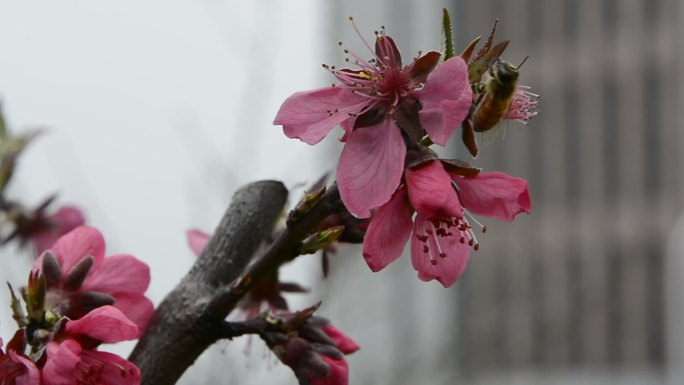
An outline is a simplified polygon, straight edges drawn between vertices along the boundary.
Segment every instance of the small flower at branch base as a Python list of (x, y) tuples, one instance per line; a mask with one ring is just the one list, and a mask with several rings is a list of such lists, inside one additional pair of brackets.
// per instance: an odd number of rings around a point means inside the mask
[(312, 307), (296, 313), (280, 313), (272, 316), (281, 326), (282, 332), (262, 333), (261, 336), (270, 348), (283, 363), (291, 367), (296, 376), (302, 384), (318, 385), (348, 385), (348, 365), (343, 356), (357, 351), (359, 347), (354, 341), (330, 324), (326, 319), (312, 315), (316, 307)]
[[(464, 177), (456, 174), (450, 175), (438, 160), (431, 160), (417, 167), (406, 169), (406, 186), (401, 186), (389, 202), (378, 209), (373, 216), (364, 242), (363, 255), (372, 271), (381, 270), (400, 256), (407, 242), (411, 237), (411, 259), (420, 279), (425, 281), (436, 279), (445, 287), (451, 286), (464, 271), (472, 248), (476, 250), (480, 247), (475, 234), (465, 215), (464, 207), (476, 213), (510, 222), (519, 212), (529, 212), (530, 202), (526, 181), (500, 173), (481, 173), (473, 177)], [(460, 189), (453, 188), (452, 179)]]
[(144, 330), (154, 310), (153, 303), (143, 295), (149, 284), (150, 276), (148, 265), (129, 255), (118, 255), (105, 257), (105, 242), (99, 231), (93, 228), (81, 226), (62, 237), (35, 262), (33, 270), (41, 273), (46, 281), (45, 309), (76, 320), (99, 306), (110, 304), (119, 309), (139, 327), (140, 331)]
[(456, 128), (462, 123), (469, 111), (472, 99), (466, 64), (460, 57), (453, 57), (438, 66), (441, 53), (432, 51), (416, 59), (404, 68), (400, 54), (392, 38), (386, 35), (384, 29), (376, 34), (374, 58), (368, 61), (345, 49), (359, 69), (341, 69), (325, 66), (341, 83), (332, 86), (293, 94), (282, 105), (274, 121), (275, 125), (282, 125), (287, 137), (297, 138), (309, 144), (317, 144), (338, 124), (346, 131), (341, 139), (345, 144), (337, 169), (337, 181), (343, 202), (351, 213), (360, 218), (369, 217), (372, 209), (386, 203), (400, 184), (407, 147), (406, 142), (416, 144), (427, 134), (433, 142), (443, 146)]

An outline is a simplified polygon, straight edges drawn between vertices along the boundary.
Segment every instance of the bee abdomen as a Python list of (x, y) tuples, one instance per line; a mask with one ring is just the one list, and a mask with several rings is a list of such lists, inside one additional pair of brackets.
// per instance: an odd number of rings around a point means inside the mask
[(498, 99), (491, 97), (491, 95), (486, 94), (484, 98), (474, 113), (473, 122), (473, 129), (477, 132), (484, 132), (489, 130), (499, 123), (507, 111), (510, 99)]

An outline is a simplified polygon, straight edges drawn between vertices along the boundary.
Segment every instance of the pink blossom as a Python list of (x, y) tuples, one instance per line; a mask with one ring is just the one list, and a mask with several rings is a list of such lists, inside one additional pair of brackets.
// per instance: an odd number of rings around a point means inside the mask
[[(411, 236), (411, 259), (420, 279), (425, 281), (436, 279), (445, 287), (451, 286), (465, 270), (471, 249), (479, 247), (475, 234), (464, 214), (464, 207), (476, 213), (507, 221), (511, 221), (518, 212), (529, 212), (530, 202), (526, 181), (500, 173), (482, 173), (475, 177), (467, 178), (447, 173), (440, 161), (432, 160), (416, 168), (406, 169), (406, 184), (400, 187), (388, 203), (378, 208), (371, 220), (364, 242), (363, 255), (372, 271), (379, 271), (400, 256), (407, 242)], [(453, 189), (452, 180), (457, 184), (459, 190)]]
[[(343, 356), (340, 357), (330, 356), (323, 354), (318, 355), (328, 365), (328, 374), (324, 377), (310, 377), (309, 380), (312, 385), (348, 385), (348, 365)], [(353, 353), (360, 348), (355, 342), (332, 325), (329, 324), (320, 328), (330, 339), (334, 340), (335, 348), (345, 355)]]
[(461, 202), (470, 212), (508, 222), (512, 221), (518, 213), (529, 213), (531, 208), (531, 201), (526, 181), (521, 178), (513, 177), (502, 172), (483, 172), (473, 177), (466, 177), (452, 173), (450, 174), (459, 189), (458, 195)]
[(437, 66), (441, 53), (432, 51), (416, 59), (406, 67), (402, 67), (401, 56), (393, 40), (382, 31), (377, 34), (374, 59), (367, 61), (350, 52), (358, 69), (337, 69), (326, 66), (341, 84), (314, 90), (295, 93), (283, 103), (274, 121), (275, 125), (282, 125), (287, 137), (297, 138), (309, 144), (316, 144), (338, 124), (346, 131), (341, 140), (345, 143), (337, 169), (337, 181), (342, 199), (350, 212), (360, 218), (369, 217), (372, 209), (386, 203), (399, 185), (403, 172), (407, 140), (415, 144), (426, 134), (436, 143), (443, 146), (449, 137), (465, 118), (471, 105), (472, 95), (465, 62), (459, 57), (453, 57)]
[(503, 119), (509, 119), (516, 120), (524, 124), (539, 113), (536, 109), (538, 101), (539, 95), (529, 92), (530, 86), (518, 85), (515, 92), (514, 97), (508, 110)]
[(328, 324), (320, 328), (324, 333), (334, 341), (336, 348), (346, 355), (353, 353), (359, 350), (360, 348), (353, 340), (331, 324)]
[(139, 369), (132, 363), (117, 355), (111, 353), (85, 349), (75, 340), (69, 339), (61, 342), (50, 342), (47, 347), (47, 361), (42, 372), (43, 384), (48, 385), (66, 385), (81, 384), (104, 385), (136, 385), (140, 384), (141, 377)]
[(0, 337), (0, 384), (5, 385), (40, 385), (40, 373), (34, 363), (22, 354), (15, 351), (8, 346), (7, 353), (3, 352), (3, 342)]
[(45, 225), (31, 234), (30, 238), (33, 243), (36, 255), (40, 255), (44, 251), (49, 248), (62, 236), (85, 223), (85, 218), (81, 210), (72, 206), (62, 206), (59, 210), (45, 219)]
[[(283, 363), (291, 367), (300, 382), (315, 385), (348, 385), (348, 365), (344, 356), (353, 353), (359, 349), (358, 345), (350, 338), (331, 325), (324, 319), (317, 317), (312, 317), (303, 325), (299, 325), (297, 331), (276, 338), (268, 337), (265, 340)], [(288, 313), (296, 318), (300, 313)], [(287, 338), (285, 342), (279, 342), (283, 337)], [(284, 326), (289, 322), (284, 321)], [(275, 344), (269, 343), (279, 341)]]
[[(152, 302), (143, 295), (149, 284), (150, 276), (148, 265), (129, 255), (118, 255), (105, 257), (105, 242), (100, 232), (92, 227), (81, 226), (63, 236), (50, 248), (49, 253), (45, 253), (35, 262), (34, 271), (42, 270), (42, 274), (48, 277), (48, 291), (46, 299), (46, 308), (73, 319), (79, 318), (94, 308), (106, 304), (111, 304), (122, 311), (125, 316), (136, 324), (142, 332), (154, 311)], [(56, 260), (56, 267), (48, 263), (51, 268), (46, 270), (45, 258)], [(48, 275), (60, 275), (50, 280)]]
[(131, 385), (140, 383), (140, 372), (134, 364), (114, 354), (93, 350), (101, 342), (111, 343), (135, 339), (139, 334), (138, 327), (132, 322), (117, 308), (110, 306), (102, 306), (92, 311), (80, 319), (66, 322), (63, 332), (58, 334), (55, 339), (47, 344), (47, 359), (42, 370), (42, 377), (45, 385), (64, 385), (78, 383), (98, 385)]

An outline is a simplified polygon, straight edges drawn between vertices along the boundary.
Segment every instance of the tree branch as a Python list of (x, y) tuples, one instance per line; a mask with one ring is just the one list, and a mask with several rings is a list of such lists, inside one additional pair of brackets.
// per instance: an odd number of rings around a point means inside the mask
[(271, 232), (286, 202), (287, 192), (282, 183), (274, 181), (263, 181), (250, 184), (238, 190), (217, 229), (192, 268), (176, 287), (159, 305), (147, 329), (130, 356), (130, 360), (141, 369), (143, 385), (161, 385), (174, 384), (182, 374), (204, 350), (219, 338), (224, 316), (219, 318), (207, 311), (209, 304), (217, 291), (236, 279), (244, 269), (262, 242)]
[(289, 225), (276, 239), (265, 252), (250, 264), (242, 275), (229, 286), (222, 289), (213, 297), (208, 307), (212, 315), (219, 318), (225, 318), (245, 293), (254, 287), (261, 279), (284, 263), (296, 257), (302, 241), (329, 215), (345, 210), (340, 198), (337, 186), (333, 185), (319, 202), (297, 220)]

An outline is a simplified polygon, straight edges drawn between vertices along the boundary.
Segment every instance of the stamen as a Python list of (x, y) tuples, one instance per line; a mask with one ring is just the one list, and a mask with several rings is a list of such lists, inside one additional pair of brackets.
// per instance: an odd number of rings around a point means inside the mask
[(371, 48), (369, 44), (364, 38), (356, 25), (352, 16), (350, 16), (348, 20), (352, 23), (353, 27), (357, 34), (361, 39), (364, 44), (370, 52), (374, 55), (375, 55), (375, 53), (373, 49)]

